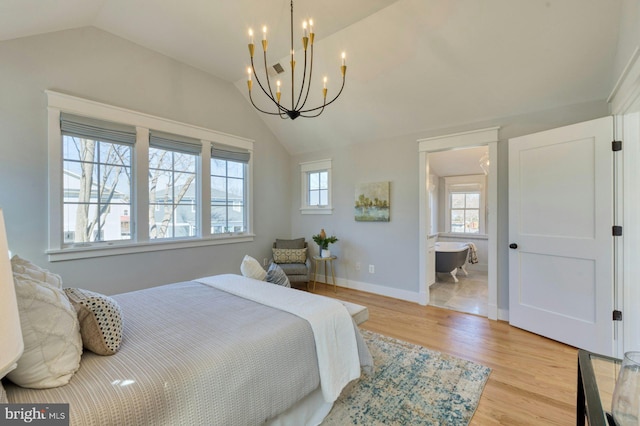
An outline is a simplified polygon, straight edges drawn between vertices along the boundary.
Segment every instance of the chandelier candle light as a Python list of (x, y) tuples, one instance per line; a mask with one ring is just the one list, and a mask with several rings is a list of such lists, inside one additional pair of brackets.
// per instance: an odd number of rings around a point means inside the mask
[[(250, 41), (248, 45), (252, 67), (247, 68), (248, 76), (247, 84), (251, 103), (260, 112), (272, 115), (278, 115), (284, 119), (289, 118), (293, 120), (299, 117), (313, 118), (320, 115), (326, 106), (334, 102), (340, 95), (344, 88), (346, 72), (345, 53), (342, 53), (342, 63), (340, 69), (342, 77), (342, 84), (340, 90), (334, 98), (327, 102), (327, 77), (323, 77), (323, 103), (319, 106), (305, 109), (305, 105), (308, 99), (310, 89), (313, 66), (313, 49), (314, 41), (313, 20), (303, 21), (303, 31), (302, 44), (304, 52), (304, 67), (302, 75), (302, 81), (296, 102), (295, 95), (295, 66), (293, 36), (293, 0), (291, 0), (291, 47), (290, 54), (291, 76), (291, 105), (290, 110), (281, 104), (281, 82), (277, 79), (275, 97), (273, 93), (267, 68), (267, 50), (268, 44), (267, 35), (267, 27), (263, 25), (263, 35), (262, 42), (266, 83), (266, 87), (259, 79), (255, 69), (254, 60), (255, 47), (253, 30), (249, 29)], [(252, 96), (252, 74), (265, 95), (276, 105), (277, 112), (271, 112), (263, 110), (256, 105)], [(311, 52), (308, 54), (308, 47)]]

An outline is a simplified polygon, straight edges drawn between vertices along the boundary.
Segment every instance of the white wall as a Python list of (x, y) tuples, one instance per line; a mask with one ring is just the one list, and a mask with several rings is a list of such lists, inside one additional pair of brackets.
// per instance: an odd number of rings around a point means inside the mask
[[(290, 176), (294, 183), (292, 203), (292, 235), (305, 236), (308, 240), (322, 228), (341, 239), (330, 250), (340, 257), (336, 269), (338, 284), (410, 300), (418, 300), (419, 284), (418, 228), (419, 188), (418, 139), (496, 126), (500, 126), (498, 149), (498, 231), (498, 307), (501, 312), (500, 317), (504, 319), (508, 309), (508, 157), (507, 140), (510, 138), (605, 116), (608, 112), (606, 101), (602, 100), (572, 106), (482, 122), (462, 124), (457, 127), (431, 130), (418, 134), (400, 136), (393, 139), (300, 155), (292, 157)], [(333, 158), (334, 214), (329, 216), (309, 216), (300, 214), (299, 162)], [(391, 221), (387, 223), (372, 223), (354, 222), (353, 211), (355, 185), (359, 183), (387, 181), (391, 181)], [(375, 274), (368, 274), (368, 264), (375, 264)], [(360, 272), (355, 269), (355, 262), (361, 262)]]
[[(260, 259), (270, 256), (271, 243), (277, 237), (288, 237), (291, 228), (286, 214), (277, 213), (291, 203), (291, 188), (287, 171), (290, 157), (234, 86), (217, 78), (95, 28), (84, 28), (7, 41), (0, 43), (0, 160), (0, 204), (4, 211), (11, 251), (62, 275), (66, 286), (77, 286), (110, 294), (219, 273), (237, 273), (244, 253)], [(45, 88), (255, 140), (254, 154), (254, 229), (257, 235), (254, 242), (50, 263), (46, 257), (48, 220), (47, 201), (47, 117)]]

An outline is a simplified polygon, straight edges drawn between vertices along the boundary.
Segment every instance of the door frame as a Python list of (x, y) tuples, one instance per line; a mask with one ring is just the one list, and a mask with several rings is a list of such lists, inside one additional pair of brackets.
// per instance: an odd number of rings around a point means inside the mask
[[(640, 321), (640, 312), (636, 311), (640, 300), (640, 289), (636, 284), (640, 278), (640, 271), (632, 266), (637, 262), (637, 254), (640, 247), (640, 200), (630, 196), (640, 184), (640, 174), (636, 165), (640, 162), (640, 46), (636, 46), (607, 100), (610, 106), (610, 111), (614, 116), (614, 139), (623, 141), (622, 158), (617, 165), (616, 178), (620, 183), (615, 190), (617, 203), (615, 220), (624, 227), (622, 240), (617, 240), (615, 248), (619, 255), (614, 265), (614, 272), (618, 284), (614, 301), (616, 309), (623, 309), (623, 321), (617, 323), (614, 331), (617, 342), (618, 358), (627, 351), (640, 350), (640, 330), (637, 326)], [(629, 195), (625, 199), (625, 193)]]
[(489, 168), (487, 193), (488, 223), (488, 319), (497, 320), (499, 311), (498, 302), (497, 269), (497, 219), (498, 205), (497, 201), (498, 183), (498, 153), (497, 148), (499, 127), (492, 127), (477, 130), (421, 139), (417, 141), (419, 145), (419, 303), (426, 306), (429, 302), (429, 288), (427, 271), (433, 266), (429, 264), (427, 243), (429, 226), (431, 222), (431, 208), (428, 195), (428, 179), (429, 175), (428, 158), (428, 153), (448, 150), (481, 146), (489, 146)]

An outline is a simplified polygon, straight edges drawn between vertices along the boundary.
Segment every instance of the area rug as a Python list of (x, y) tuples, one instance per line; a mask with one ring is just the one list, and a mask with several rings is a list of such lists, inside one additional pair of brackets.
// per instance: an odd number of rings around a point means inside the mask
[(371, 374), (364, 374), (345, 389), (322, 424), (323, 426), (344, 425), (468, 425), (476, 409), (490, 372), (489, 368), (475, 363), (427, 349), (423, 347), (375, 333), (363, 329), (362, 333), (368, 345), (374, 360), (375, 371)]

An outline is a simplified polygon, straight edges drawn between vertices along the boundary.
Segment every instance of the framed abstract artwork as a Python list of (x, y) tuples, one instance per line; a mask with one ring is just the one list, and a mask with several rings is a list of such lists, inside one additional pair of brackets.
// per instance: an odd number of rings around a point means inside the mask
[(355, 195), (354, 216), (356, 221), (373, 222), (390, 222), (390, 182), (386, 182), (382, 182), (359, 184), (356, 186)]

